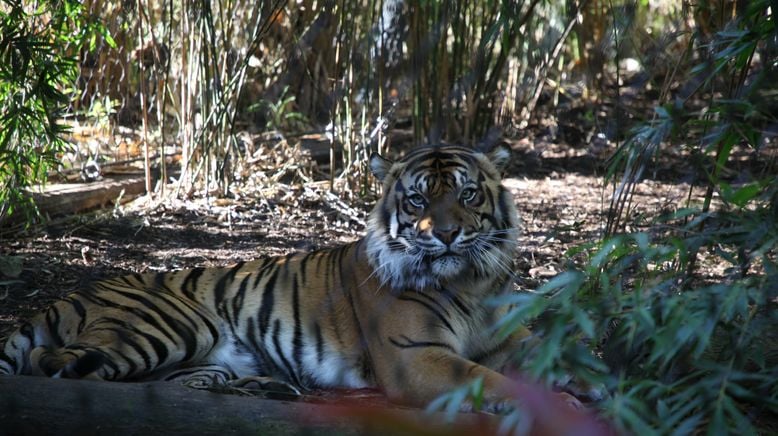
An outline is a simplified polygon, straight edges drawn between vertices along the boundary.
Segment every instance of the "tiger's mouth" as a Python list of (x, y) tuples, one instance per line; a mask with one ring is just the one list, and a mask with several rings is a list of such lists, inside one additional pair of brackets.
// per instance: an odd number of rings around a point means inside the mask
[(428, 270), (434, 276), (441, 278), (449, 278), (454, 277), (462, 273), (467, 268), (467, 262), (464, 256), (449, 249), (441, 253), (429, 253), (424, 255), (422, 259)]
[(440, 253), (427, 253), (423, 255), (423, 260), (428, 263), (430, 263), (438, 260), (442, 260), (454, 258), (461, 258), (463, 254), (457, 253), (450, 249), (448, 249)]

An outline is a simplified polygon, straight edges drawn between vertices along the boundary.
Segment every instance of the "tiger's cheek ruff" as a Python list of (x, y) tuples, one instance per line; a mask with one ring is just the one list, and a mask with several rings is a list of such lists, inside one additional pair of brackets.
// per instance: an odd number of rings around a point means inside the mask
[(512, 274), (513, 255), (515, 251), (519, 234), (519, 220), (512, 196), (503, 186), (499, 185), (487, 191), (486, 202), (480, 214), (481, 229), (476, 237), (468, 243), (468, 255), (479, 274), (484, 276), (493, 275)]
[(414, 228), (416, 218), (406, 209), (403, 199), (405, 189), (401, 180), (397, 180), (379, 201), (369, 216), (366, 236), (368, 261), (378, 277), (382, 285), (388, 285), (395, 289), (414, 288), (423, 288), (431, 286), (437, 286), (438, 282), (431, 273), (429, 265), (424, 262), (422, 253), (415, 244)]
[[(399, 214), (395, 211), (387, 214), (375, 213), (382, 208), (380, 202), (368, 220), (367, 247), (368, 261), (382, 284), (390, 286), (395, 289), (412, 288), (422, 288), (438, 285), (437, 280), (432, 276), (428, 266), (422, 260), (422, 255), (416, 247), (409, 241), (410, 236), (406, 234), (413, 227), (399, 223)], [(404, 230), (405, 235), (400, 233), (399, 228)], [(388, 224), (384, 219), (389, 219)]]

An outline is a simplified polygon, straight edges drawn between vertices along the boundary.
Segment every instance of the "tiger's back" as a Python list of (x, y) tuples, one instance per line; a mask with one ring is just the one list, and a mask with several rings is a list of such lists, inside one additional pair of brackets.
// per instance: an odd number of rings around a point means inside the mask
[[(338, 289), (346, 289), (342, 258), (355, 255), (359, 242), (338, 248), (242, 262), (227, 268), (197, 268), (166, 273), (129, 275), (97, 282), (86, 290), (73, 293), (21, 327), (6, 344), (8, 373), (71, 377), (95, 377), (108, 380), (141, 380), (165, 377), (171, 369), (200, 365), (221, 365), (235, 377), (264, 374), (293, 382), (301, 387), (324, 386), (364, 387), (370, 383), (369, 372), (360, 368), (364, 359), (357, 340), (352, 311), (348, 309), (348, 298)], [(109, 346), (118, 343), (123, 345), (121, 349)]]

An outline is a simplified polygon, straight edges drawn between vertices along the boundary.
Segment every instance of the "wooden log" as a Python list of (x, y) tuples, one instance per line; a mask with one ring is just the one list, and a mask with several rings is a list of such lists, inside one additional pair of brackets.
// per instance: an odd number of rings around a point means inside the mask
[(445, 425), (440, 414), (429, 414), (413, 409), (362, 407), (273, 400), (200, 391), (166, 382), (126, 383), (19, 376), (0, 376), (0, 435), (78, 435), (107, 434), (114, 436), (127, 434), (142, 435), (168, 434), (229, 435), (250, 434), (254, 435), (319, 434), (405, 433), (423, 430), (428, 434), (466, 434), (473, 431), (493, 429), (494, 417), (474, 414), (464, 414), (457, 418), (456, 426)]
[(67, 215), (112, 204), (122, 195), (122, 201), (128, 201), (145, 192), (145, 178), (141, 175), (117, 175), (97, 181), (88, 183), (60, 184), (47, 184), (42, 192), (32, 192), (32, 196), (36, 204), (43, 215)]
[[(331, 144), (324, 134), (307, 134), (294, 138), (300, 141), (301, 148), (308, 151), (313, 159), (320, 165), (326, 165), (330, 163), (330, 150)], [(398, 153), (413, 146), (413, 130), (394, 129), (387, 135), (391, 142), (390, 148), (395, 148), (393, 157), (397, 157)], [(337, 142), (334, 146), (336, 163), (340, 163), (343, 151), (343, 145)]]
[[(127, 174), (125, 175), (115, 175), (98, 181), (87, 183), (51, 183), (42, 188), (38, 186), (26, 190), (26, 194), (32, 197), (42, 216), (49, 217), (68, 215), (102, 207), (113, 205), (118, 199), (123, 203), (131, 200), (145, 193), (145, 179), (143, 175)], [(6, 227), (11, 229), (15, 226), (20, 226), (24, 221), (25, 215), (21, 213), (16, 213), (10, 216), (0, 216), (0, 228)]]

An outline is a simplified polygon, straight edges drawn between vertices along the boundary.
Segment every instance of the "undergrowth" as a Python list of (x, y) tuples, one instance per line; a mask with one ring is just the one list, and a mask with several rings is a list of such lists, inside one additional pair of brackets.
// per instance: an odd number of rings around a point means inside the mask
[[(605, 234), (601, 240), (569, 250), (569, 268), (535, 291), (508, 296), (494, 303), (512, 305), (512, 310), (498, 325), (497, 333), (507, 334), (528, 323), (533, 326), (533, 339), (520, 354), (522, 373), (549, 386), (564, 384), (570, 374), (581, 384), (604, 388), (605, 396), (591, 406), (621, 431), (633, 434), (741, 434), (774, 433), (778, 427), (778, 235), (778, 180), (774, 161), (777, 83), (776, 24), (767, 0), (740, 5), (733, 18), (715, 34), (695, 33), (689, 47), (697, 51), (696, 64), (689, 72), (685, 88), (658, 105), (652, 118), (637, 126), (611, 159), (608, 176), (615, 186)], [(655, 217), (645, 232), (626, 231), (634, 186), (646, 176), (657, 161), (672, 151), (690, 164), (692, 183), (705, 189), (689, 191), (688, 202), (671, 213)], [(437, 403), (450, 407), (468, 396), (459, 391)], [(506, 416), (505, 422), (521, 423), (520, 411)]]
[(49, 171), (57, 170), (61, 156), (70, 146), (64, 137), (68, 130), (62, 122), (63, 111), (67, 108), (78, 74), (75, 58), (72, 53), (64, 52), (61, 47), (70, 44), (86, 50), (93, 49), (96, 36), (101, 35), (114, 44), (101, 25), (88, 19), (81, 4), (75, 1), (43, 1), (34, 8), (19, 1), (3, 0), (0, 6), (0, 221), (20, 207), (30, 218), (35, 207), (25, 188), (46, 182)]

